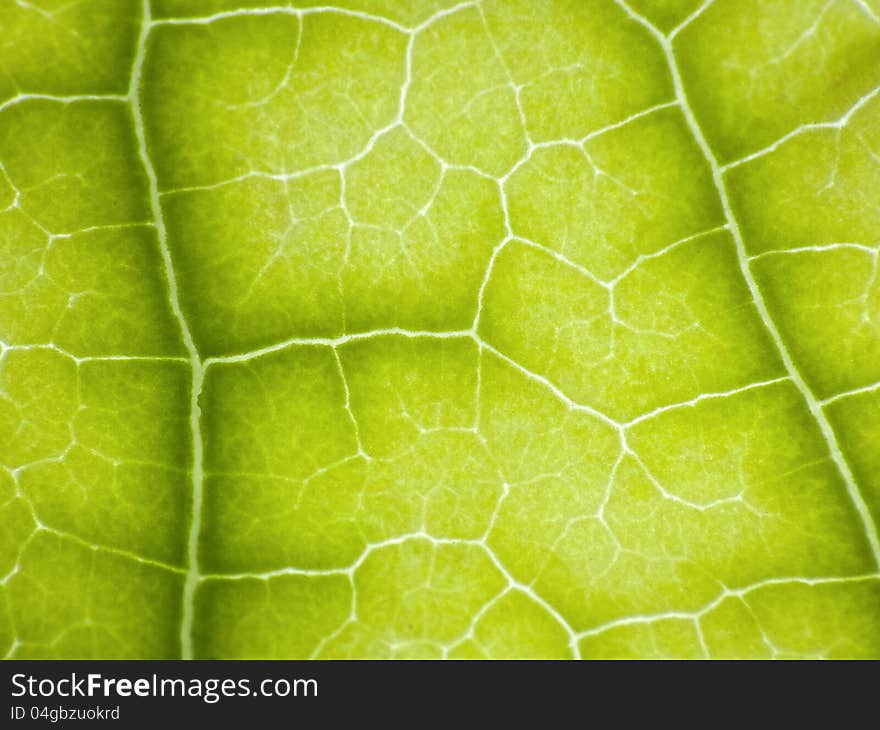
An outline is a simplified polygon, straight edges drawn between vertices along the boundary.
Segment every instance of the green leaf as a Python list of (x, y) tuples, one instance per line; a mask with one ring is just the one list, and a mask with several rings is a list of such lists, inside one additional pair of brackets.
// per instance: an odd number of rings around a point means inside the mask
[(270, 6), (262, 0), (17, 0), (0, 9), (0, 484), (0, 653), (10, 657), (880, 657), (880, 205), (880, 3), (876, 0), (474, 0), (362, 0)]

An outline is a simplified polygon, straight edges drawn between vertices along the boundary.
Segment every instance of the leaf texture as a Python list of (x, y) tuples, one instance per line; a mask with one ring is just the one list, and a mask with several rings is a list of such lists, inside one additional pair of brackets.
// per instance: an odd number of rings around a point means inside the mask
[(868, 0), (340, 0), (332, 5), (241, 0), (17, 0), (0, 6), (0, 650), (7, 657), (175, 658), (880, 657), (880, 197), (880, 1)]

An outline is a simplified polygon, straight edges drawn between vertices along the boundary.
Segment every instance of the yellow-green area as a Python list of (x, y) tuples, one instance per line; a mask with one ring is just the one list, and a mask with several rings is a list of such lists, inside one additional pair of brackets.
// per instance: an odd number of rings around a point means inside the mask
[(0, 6), (0, 603), (0, 656), (28, 658), (880, 658), (880, 2), (876, 0), (405, 0), (267, 3), (260, 0), (29, 0)]

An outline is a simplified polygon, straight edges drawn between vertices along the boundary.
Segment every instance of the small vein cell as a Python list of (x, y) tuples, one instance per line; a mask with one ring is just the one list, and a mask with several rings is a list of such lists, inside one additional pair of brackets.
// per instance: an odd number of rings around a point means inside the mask
[[(90, 0), (86, 3), (78, 2), (45, 3), (41, 2), (4, 2), (0, 8), (0, 25), (3, 29), (4, 42), (0, 48), (0, 104), (21, 90), (57, 95), (126, 93), (129, 73), (134, 59), (138, 29), (141, 19), (141, 0)], [(51, 60), (64, 58), (63, 62), (56, 63)]]
[(183, 348), (174, 326), (161, 271), (154, 229), (143, 225), (120, 228), (98, 228), (65, 236), (46, 236), (19, 209), (0, 214), (0, 244), (7, 253), (0, 264), (0, 338), (9, 345), (46, 343), (78, 357), (157, 357), (181, 355)]
[(695, 238), (655, 258), (647, 259), (613, 286), (613, 306), (610, 292), (549, 255), (528, 247), (516, 244), (499, 256), (486, 291), (479, 333), (488, 343), (534, 372), (545, 375), (573, 400), (593, 407), (617, 420), (628, 420), (659, 406), (683, 401), (705, 392), (718, 392), (782, 375), (781, 365), (765, 332), (744, 283), (736, 277), (737, 261), (729, 235), (723, 232)]
[(799, 253), (767, 255), (753, 262), (752, 266), (767, 299), (767, 303), (805, 377), (818, 398), (822, 399), (880, 381), (880, 282), (877, 252), (858, 248), (832, 248), (825, 250), (807, 250)]
[(186, 470), (189, 444), (187, 425), (181, 412), (162, 406), (187, 395), (187, 373), (182, 364), (174, 362), (77, 362), (52, 351), (9, 352), (2, 360), (3, 391), (7, 394), (0, 433), (4, 446), (6, 467), (13, 472), (21, 497), (26, 499), (42, 523), (49, 527), (74, 534), (86, 541), (136, 553), (150, 559), (180, 565), (183, 558), (183, 529), (177, 516), (189, 510)]
[(639, 111), (665, 101), (672, 95), (669, 76), (660, 50), (610, 2), (570, 2), (551, 0), (542, 3), (538, 22), (534, 4), (526, 0), (488, 0), (482, 4), (486, 27), (509, 74), (524, 123), (530, 138), (537, 143), (564, 138), (578, 138)]
[(139, 166), (131, 118), (126, 106), (118, 101), (109, 102), (90, 100), (67, 103), (43, 99), (34, 99), (17, 104), (0, 113), (0, 155), (7, 178), (20, 192), (19, 206), (51, 234), (64, 234), (95, 226), (142, 222), (150, 219), (147, 181)]
[[(480, 283), (491, 257), (493, 248), (504, 235), (502, 208), (497, 184), (467, 170), (449, 170), (440, 178), (432, 178), (436, 185), (400, 230), (354, 224), (352, 229), (350, 249), (342, 276), (342, 285), (345, 292), (347, 325), (353, 332), (394, 326), (418, 330), (454, 330), (468, 327), (473, 319)], [(397, 211), (388, 211), (384, 217), (392, 225)], [(374, 196), (382, 190), (371, 183)], [(363, 189), (352, 192), (357, 197)]]
[[(436, 545), (423, 538), (415, 537), (400, 543), (379, 548), (370, 554), (354, 575), (354, 583), (357, 599), (357, 614), (339, 634), (322, 648), (321, 658), (347, 658), (367, 655), (391, 658), (442, 656), (445, 645), (453, 643), (467, 628), (472, 615), (503, 586), (503, 578), (479, 546), (448, 544)], [(400, 588), (392, 597), (388, 595), (385, 588), (389, 580)]]
[(491, 175), (501, 175), (526, 153), (527, 142), (517, 105), (517, 96), (502, 61), (496, 53), (478, 10), (473, 7), (439, 19), (417, 35), (412, 55), (412, 77), (404, 120), (412, 130), (450, 164), (471, 165)]
[(858, 3), (848, 0), (807, 0), (796, 4), (758, 0), (717, 0), (675, 38), (675, 51), (696, 115), (720, 163), (725, 163), (761, 149), (803, 124), (833, 120), (843, 114), (857, 99), (880, 84), (880, 25), (869, 20)]
[(339, 275), (344, 262), (348, 225), (340, 200), (342, 185), (339, 172), (330, 169), (289, 180), (251, 178), (209, 190), (178, 193), (164, 197), (162, 206), (168, 233), (168, 241), (179, 277), (181, 301), (200, 352), (211, 355), (247, 350), (286, 338), (293, 331), (305, 336), (333, 336), (342, 333), (344, 314)]
[(147, 135), (161, 190), (214, 183), (255, 170), (286, 174), (323, 164), (341, 164), (361, 150), (374, 132), (390, 123), (396, 114), (405, 71), (406, 35), (397, 30), (362, 18), (318, 12), (301, 18), (291, 14), (229, 16), (207, 25), (160, 25), (151, 33), (143, 79), (143, 106)]
[[(543, 244), (587, 268), (598, 277), (609, 281), (621, 273), (640, 255), (653, 253), (667, 244), (720, 224), (724, 219), (717, 197), (712, 189), (710, 171), (677, 108), (659, 110), (577, 145), (548, 146), (537, 150), (505, 183), (513, 233)], [(633, 154), (638, 156), (639, 165), (632, 165)]]
[(347, 577), (338, 576), (281, 576), (270, 580), (248, 579), (237, 581), (208, 580), (199, 586), (196, 597), (196, 619), (194, 623), (194, 649), (200, 657), (288, 659), (292, 657), (308, 658), (350, 613), (353, 589)]
[(876, 385), (873, 389), (857, 393), (833, 402), (825, 406), (828, 417), (835, 430), (840, 436), (842, 446), (849, 456), (855, 476), (859, 484), (863, 485), (866, 502), (876, 524), (880, 524), (880, 451), (875, 446), (880, 440), (880, 389)]
[[(319, 567), (346, 565), (363, 548), (363, 537), (355, 520), (362, 486), (364, 464), (361, 458), (347, 460), (358, 453), (357, 437), (345, 409), (346, 395), (334, 355), (329, 347), (292, 348), (248, 363), (213, 365), (208, 369), (203, 397), (206, 477), (203, 544), (207, 546), (202, 560), (207, 571), (237, 572), (293, 565)], [(287, 377), (292, 371), (299, 374), (294, 380)]]
[(787, 139), (767, 154), (732, 168), (725, 174), (733, 207), (740, 224), (749, 253), (756, 255), (771, 250), (830, 244), (844, 240), (874, 247), (880, 239), (880, 206), (874, 193), (880, 184), (880, 92), (876, 92), (838, 126), (815, 126)]

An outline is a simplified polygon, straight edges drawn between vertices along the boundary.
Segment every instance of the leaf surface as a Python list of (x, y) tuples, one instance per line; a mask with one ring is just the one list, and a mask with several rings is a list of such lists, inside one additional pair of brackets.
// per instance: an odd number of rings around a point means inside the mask
[(260, 0), (21, 0), (0, 7), (0, 441), (0, 651), (9, 657), (262, 658), (337, 657), (880, 657), (880, 253), (880, 4), (875, 0), (631, 0), (547, 1), (362, 0), (271, 6)]

